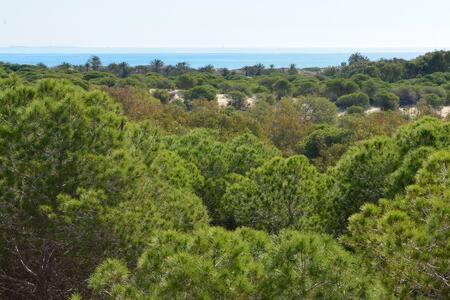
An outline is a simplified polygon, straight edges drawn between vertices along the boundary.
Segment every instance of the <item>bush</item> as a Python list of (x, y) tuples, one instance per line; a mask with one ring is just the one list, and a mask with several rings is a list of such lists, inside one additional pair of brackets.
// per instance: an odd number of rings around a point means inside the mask
[(276, 95), (278, 99), (281, 99), (283, 97), (289, 96), (291, 92), (292, 88), (292, 86), (290, 82), (288, 80), (284, 79), (280, 79), (273, 84), (272, 88)]
[(246, 100), (247, 96), (243, 93), (239, 91), (231, 91), (228, 95), (231, 99), (230, 105), (237, 109), (242, 109), (246, 107)]
[(160, 100), (161, 102), (161, 103), (165, 104), (169, 103), (170, 97), (170, 95), (168, 91), (166, 90), (156, 89), (158, 90), (153, 91), (152, 95), (156, 98)]
[(302, 121), (309, 121), (314, 123), (323, 124), (331, 124), (335, 123), (338, 111), (336, 105), (332, 102), (327, 99), (322, 97), (309, 96), (307, 97), (298, 99), (296, 103), (296, 109), (300, 112)]
[(337, 79), (333, 79), (326, 82), (326, 92), (327, 96), (331, 98), (331, 100), (335, 101), (341, 96), (348, 94), (355, 93), (359, 88), (359, 87), (354, 81), (346, 79), (338, 78)]
[(297, 88), (294, 93), (294, 96), (300, 96), (315, 95), (319, 94), (320, 90), (320, 85), (318, 81), (307, 79), (303, 79), (297, 83), (296, 84)]
[(421, 96), (421, 102), (425, 103), (425, 104), (435, 108), (439, 107), (445, 104), (447, 100), (447, 93), (445, 89), (441, 87), (427, 86), (426, 86), (422, 88), (420, 92)]
[(369, 104), (369, 98), (367, 94), (360, 92), (356, 93), (354, 93), (346, 95), (339, 97), (339, 98), (336, 103), (337, 105), (343, 108), (348, 108), (346, 107), (354, 106), (367, 107)]
[(191, 76), (189, 75), (182, 75), (180, 76), (179, 76), (176, 82), (176, 86), (180, 89), (190, 89), (194, 87), (197, 84), (197, 80)]
[(274, 233), (286, 228), (303, 229), (313, 223), (318, 226), (323, 220), (320, 215), (319, 207), (324, 207), (325, 202), (323, 197), (325, 185), (324, 178), (309, 162), (305, 156), (292, 156), (287, 159), (277, 157), (270, 160), (262, 166), (247, 173), (247, 176), (237, 175), (231, 177), (232, 184), (227, 187), (222, 203), (222, 209), (237, 226), (246, 226)]
[(398, 108), (400, 100), (398, 96), (392, 93), (388, 92), (380, 92), (382, 93), (378, 93), (375, 97), (375, 105), (379, 107), (384, 110), (395, 110)]
[(361, 90), (368, 95), (371, 101), (373, 101), (375, 96), (381, 88), (383, 88), (386, 83), (385, 83), (378, 78), (372, 78), (368, 80), (367, 80), (362, 83), (362, 88)]
[(420, 101), (434, 108), (439, 108), (439, 107), (444, 105), (446, 101), (446, 99), (441, 97), (436, 94), (426, 94), (424, 95), (423, 95)]
[(346, 113), (349, 114), (364, 114), (364, 108), (360, 106), (356, 106), (354, 105), (352, 106), (351, 106), (346, 109)]
[(393, 89), (393, 93), (397, 95), (399, 97), (400, 105), (415, 105), (417, 102), (420, 96), (418, 90), (414, 86), (410, 85), (402, 85)]
[(197, 86), (187, 91), (185, 95), (186, 99), (191, 100), (207, 100), (211, 101), (216, 99), (216, 96), (218, 92), (214, 87), (207, 85), (203, 85), (201, 86)]

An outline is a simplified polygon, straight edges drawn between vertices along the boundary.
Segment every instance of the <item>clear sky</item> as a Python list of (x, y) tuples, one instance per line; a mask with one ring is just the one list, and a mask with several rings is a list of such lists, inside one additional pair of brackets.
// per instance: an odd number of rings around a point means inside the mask
[(0, 0), (0, 47), (17, 46), (33, 46), (122, 47), (245, 48), (259, 47), (270, 48), (287, 48), (291, 47), (306, 48), (318, 47), (351, 48), (424, 48), (433, 49), (450, 47), (450, 0), (219, 0)]

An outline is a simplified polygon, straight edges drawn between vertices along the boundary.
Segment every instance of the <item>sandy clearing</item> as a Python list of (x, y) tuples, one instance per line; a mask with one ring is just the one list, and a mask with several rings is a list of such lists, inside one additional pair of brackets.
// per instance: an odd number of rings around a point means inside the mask
[(445, 106), (441, 109), (440, 113), (441, 117), (446, 118), (450, 113), (450, 106)]
[(417, 116), (419, 112), (416, 106), (409, 106), (405, 107), (400, 107), (399, 110), (404, 114), (406, 114), (412, 117), (416, 117)]
[(365, 111), (366, 114), (377, 113), (375, 112), (379, 112), (382, 110), (378, 107), (371, 107)]
[[(400, 107), (399, 110), (404, 114), (406, 114), (412, 117), (416, 117), (418, 114), (418, 110), (416, 106), (410, 106), (406, 107)], [(227, 107), (232, 100), (225, 94), (217, 94), (217, 99), (219, 107)], [(168, 90), (170, 96), (172, 101), (179, 100), (183, 101), (182, 90)], [(445, 118), (450, 115), (450, 106), (445, 106), (437, 113), (443, 118)], [(381, 111), (381, 109), (377, 107), (370, 107), (364, 112), (367, 114), (375, 113)], [(252, 107), (255, 103), (257, 99), (250, 97), (246, 99), (247, 106)], [(339, 117), (345, 115), (345, 111), (339, 111), (338, 114)], [(158, 89), (149, 89), (149, 93), (152, 94)]]
[(172, 100), (182, 100), (182, 101), (184, 100), (182, 96), (182, 91), (180, 90), (173, 90), (169, 91), (169, 94)]
[(246, 99), (247, 104), (250, 108), (251, 107), (255, 104), (256, 100), (255, 98), (251, 97), (250, 97)]
[[(412, 117), (417, 117), (419, 113), (418, 108), (415, 106), (410, 106), (406, 107), (400, 107), (399, 110), (404, 114), (406, 114)], [(444, 118), (446, 118), (449, 114), (450, 116), (450, 106), (444, 106), (439, 112), (438, 110), (439, 115)], [(369, 109), (364, 112), (367, 114), (375, 113), (381, 111), (381, 109), (377, 107), (370, 107)], [(345, 112), (339, 112), (337, 116), (341, 116), (345, 114)]]
[(230, 104), (231, 99), (225, 94), (217, 94), (217, 99), (219, 107), (224, 107), (228, 106), (229, 102)]
[[(169, 93), (170, 99), (170, 101), (175, 101), (177, 100), (184, 101), (184, 98), (182, 96), (183, 90), (165, 90)], [(153, 93), (159, 89), (149, 89), (149, 93), (152, 95), (155, 94)]]
[[(230, 104), (231, 100), (232, 99), (225, 94), (217, 94), (217, 99), (219, 107), (226, 107)], [(246, 100), (246, 104), (250, 107), (253, 106), (256, 100), (256, 99), (252, 97), (248, 97)]]

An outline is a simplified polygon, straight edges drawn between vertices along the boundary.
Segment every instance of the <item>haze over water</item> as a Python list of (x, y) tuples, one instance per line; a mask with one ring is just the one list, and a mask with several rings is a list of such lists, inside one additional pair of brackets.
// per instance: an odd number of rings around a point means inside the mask
[[(211, 64), (217, 68), (223, 68), (236, 69), (245, 66), (253, 65), (261, 63), (268, 67), (272, 64), (276, 67), (287, 67), (291, 64), (296, 64), (297, 68), (318, 67), (337, 66), (346, 61), (353, 51), (337, 52), (327, 52), (323, 51), (311, 52), (267, 51), (259, 51), (239, 50), (223, 52), (217, 51), (206, 52), (200, 51), (163, 51), (143, 53), (130, 53), (120, 52), (116, 53), (96, 52), (66, 52), (62, 53), (39, 51), (33, 52), (32, 48), (28, 51), (12, 52), (8, 53), (8, 48), (0, 49), (0, 61), (3, 62), (19, 64), (35, 64), (42, 63), (50, 67), (58, 65), (65, 62), (75, 65), (84, 65), (91, 55), (96, 55), (100, 57), (103, 65), (114, 63), (127, 62), (130, 66), (143, 65), (148, 65), (153, 59), (160, 59), (167, 65), (173, 65), (180, 62), (186, 62), (192, 67), (196, 68)], [(409, 60), (427, 52), (425, 51), (406, 52), (397, 51), (393, 52), (361, 52), (372, 60), (400, 58)]]

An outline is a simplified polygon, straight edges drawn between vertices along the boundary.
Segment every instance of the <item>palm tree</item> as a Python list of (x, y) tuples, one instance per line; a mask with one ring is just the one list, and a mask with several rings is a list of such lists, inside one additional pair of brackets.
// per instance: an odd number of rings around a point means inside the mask
[(67, 62), (64, 62), (59, 65), (55, 67), (58, 69), (66, 70), (72, 68), (72, 65)]
[(155, 72), (160, 73), (162, 70), (164, 66), (164, 62), (162, 60), (158, 59), (154, 59), (150, 64), (150, 69)]
[(129, 65), (125, 62), (124, 62), (117, 64), (118, 70), (118, 76), (123, 78), (128, 76), (130, 73), (130, 69)]
[(245, 75), (245, 76), (249, 76), (250, 74), (249, 75), (251, 67), (248, 66), (244, 66), (243, 68)]
[(189, 70), (189, 64), (185, 62), (180, 62), (175, 65), (176, 70), (178, 74), (182, 74)]
[(253, 67), (254, 71), (254, 75), (259, 76), (260, 74), (261, 76), (263, 72), (265, 68), (265, 66), (263, 64), (259, 63), (260, 64), (257, 64)]
[(205, 66), (198, 69), (198, 71), (208, 73), (214, 73), (215, 71), (215, 69), (213, 65), (209, 64)]
[(296, 67), (296, 64), (290, 64), (289, 71), (287, 72), (291, 75), (293, 75), (298, 74), (298, 71)]
[(228, 68), (223, 68), (221, 71), (221, 73), (223, 77), (228, 77), (226, 76), (230, 75), (230, 72)]
[(366, 63), (370, 61), (367, 57), (358, 52), (354, 52), (356, 53), (351, 54), (348, 60), (348, 65), (352, 65), (358, 63)]
[(88, 63), (94, 71), (98, 71), (102, 63), (101, 62), (100, 58), (97, 56), (93, 55), (88, 61)]

